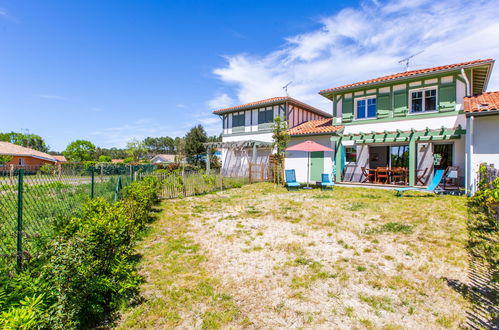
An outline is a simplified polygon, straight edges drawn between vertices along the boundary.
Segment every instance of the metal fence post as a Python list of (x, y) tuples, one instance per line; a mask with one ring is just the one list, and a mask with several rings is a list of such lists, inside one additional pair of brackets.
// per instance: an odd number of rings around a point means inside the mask
[(223, 180), (222, 169), (220, 169), (220, 190), (223, 190)]
[(122, 185), (121, 180), (121, 176), (118, 176), (117, 183), (115, 191), (114, 203), (115, 202), (118, 200), (120, 189), (121, 191)]
[(95, 178), (95, 171), (94, 167), (91, 167), (91, 189), (90, 198), (93, 199), (94, 197), (94, 190), (95, 186), (94, 188)]
[(17, 255), (16, 253), (17, 269), (19, 273), (22, 269), (22, 259), (23, 255), (22, 244), (22, 237), (23, 223), (22, 219), (23, 215), (23, 186), (24, 168), (20, 168), (18, 176), (18, 189), (17, 222)]

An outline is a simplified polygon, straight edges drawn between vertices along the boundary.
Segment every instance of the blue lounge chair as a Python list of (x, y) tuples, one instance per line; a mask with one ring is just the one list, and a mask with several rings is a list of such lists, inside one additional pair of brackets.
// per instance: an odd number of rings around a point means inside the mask
[(297, 182), (296, 181), (296, 177), (295, 170), (293, 169), (291, 170), (285, 170), (285, 174), (286, 184), (287, 189), (290, 190), (290, 188), (297, 188), (297, 190), (300, 186), (301, 185)]
[(402, 196), (404, 192), (409, 191), (418, 191), (434, 193), (436, 189), (442, 180), (444, 174), (444, 170), (440, 169), (438, 171), (437, 169), (430, 184), (427, 188), (413, 187), (400, 188), (394, 189), (398, 192), (397, 193), (398, 196)]
[(322, 178), (321, 185), (321, 190), (323, 190), (328, 187), (331, 187), (331, 190), (335, 189), (334, 188), (334, 182), (332, 182), (330, 174), (324, 173), (323, 173), (321, 177)]

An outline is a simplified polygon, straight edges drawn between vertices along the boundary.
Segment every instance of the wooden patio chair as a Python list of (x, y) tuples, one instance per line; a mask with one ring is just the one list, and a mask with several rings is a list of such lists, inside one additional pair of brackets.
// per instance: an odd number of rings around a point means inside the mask
[(392, 183), (399, 184), (406, 184), (406, 173), (405, 169), (401, 167), (396, 167), (398, 168), (392, 168), (391, 173), (392, 171)]
[(389, 169), (385, 167), (378, 167), (376, 170), (376, 183), (380, 183), (383, 179), (385, 184), (389, 183)]
[(416, 186), (419, 182), (422, 185), (426, 184), (425, 183), (424, 178), (425, 180), (426, 173), (428, 172), (428, 168), (425, 168), (423, 172), (421, 173), (423, 174), (417, 175), (416, 176)]
[(365, 183), (367, 182), (374, 183), (376, 178), (375, 177), (375, 173), (370, 173), (368, 169), (365, 168), (367, 167), (361, 167), (362, 174), (364, 177), (362, 182), (360, 183)]

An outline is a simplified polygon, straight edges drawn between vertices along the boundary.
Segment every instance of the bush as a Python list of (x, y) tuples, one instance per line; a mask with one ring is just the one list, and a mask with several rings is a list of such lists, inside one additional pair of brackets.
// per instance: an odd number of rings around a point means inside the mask
[(38, 169), (38, 173), (41, 174), (46, 174), (46, 175), (54, 173), (54, 169), (55, 169), (54, 165), (48, 164), (44, 164)]
[(124, 189), (123, 198), (118, 202), (112, 203), (100, 198), (89, 200), (84, 204), (82, 216), (69, 219), (66, 223), (54, 225), (52, 238), (46, 242), (42, 253), (25, 265), (25, 271), (14, 277), (9, 277), (5, 274), (0, 274), (0, 284), (3, 289), (0, 293), (0, 308), (4, 311), (0, 315), (0, 328), (84, 328), (97, 326), (112, 315), (116, 309), (136, 297), (141, 279), (136, 270), (134, 258), (134, 246), (138, 233), (149, 220), (149, 212), (158, 199), (158, 179), (146, 176), (142, 181), (132, 183)]

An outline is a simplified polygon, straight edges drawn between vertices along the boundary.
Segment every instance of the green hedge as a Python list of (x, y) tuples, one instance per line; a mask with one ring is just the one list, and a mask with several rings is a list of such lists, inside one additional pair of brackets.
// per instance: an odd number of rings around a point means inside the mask
[(480, 258), (489, 264), (491, 271), (493, 282), (499, 283), (499, 237), (498, 233), (499, 187), (499, 177), (491, 181), (487, 176), (487, 170), (485, 165), (480, 165), (480, 178), (479, 189), (474, 196), (469, 198), (469, 208), (470, 214), (468, 224), (469, 236), (468, 248), (473, 256)]
[(131, 184), (125, 188), (122, 198), (119, 202), (111, 203), (101, 198), (89, 200), (84, 205), (82, 216), (69, 218), (65, 222), (54, 224), (51, 238), (44, 241), (43, 253), (28, 262), (24, 271), (16, 276), (0, 275), (0, 324), (0, 328), (84, 328), (97, 326), (108, 320), (119, 307), (130, 302), (136, 297), (141, 279), (136, 270), (134, 255), (134, 245), (137, 239), (137, 235), (150, 219), (151, 208), (158, 200), (158, 180), (153, 177), (146, 177), (142, 180)]

